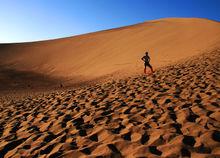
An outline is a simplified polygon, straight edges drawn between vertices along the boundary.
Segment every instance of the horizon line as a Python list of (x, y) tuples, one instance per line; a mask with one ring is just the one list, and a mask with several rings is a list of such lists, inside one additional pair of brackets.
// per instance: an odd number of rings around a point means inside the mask
[(202, 19), (211, 21), (216, 22), (218, 22), (219, 24), (220, 21), (212, 19), (200, 17), (164, 17), (160, 18), (148, 20), (141, 22), (136, 23), (122, 26), (109, 28), (108, 29), (98, 30), (90, 32), (86, 32), (81, 34), (73, 34), (68, 36), (62, 37), (52, 38), (42, 39), (30, 41), (26, 41), (10, 42), (6, 42), (0, 43), (0, 45), (4, 45), (17, 44), (22, 44), (37, 43), (46, 42), (50, 41), (66, 39), (80, 36), (83, 36), (96, 33), (100, 33), (102, 32), (115, 30), (133, 26), (145, 23), (147, 22), (163, 20), (164, 19), (176, 19), (174, 18), (179, 19)]

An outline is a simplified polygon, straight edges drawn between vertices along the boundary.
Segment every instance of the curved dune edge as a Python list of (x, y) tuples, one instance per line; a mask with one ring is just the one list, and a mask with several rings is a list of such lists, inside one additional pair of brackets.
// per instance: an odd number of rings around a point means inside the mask
[[(120, 28), (102, 31), (93, 33), (55, 40), (35, 42), (15, 44), (0, 44), (0, 62), (3, 67), (7, 66), (11, 70), (15, 72), (29, 72), (25, 75), (39, 74), (40, 79), (43, 74), (45, 80), (38, 80), (39, 84), (35, 82), (31, 83), (32, 87), (44, 87), (43, 81), (49, 82), (54, 78), (55, 85), (59, 86), (60, 82), (65, 85), (70, 85), (74, 83), (80, 83), (95, 80), (106, 76), (113, 75), (121, 77), (142, 73), (143, 64), (140, 60), (146, 50), (149, 51), (152, 59), (151, 63), (156, 68), (168, 65), (179, 60), (193, 56), (203, 52), (209, 51), (220, 45), (220, 24), (217, 22), (205, 19), (191, 18), (170, 18), (166, 19), (160, 19)], [(17, 85), (27, 87), (28, 85), (19, 84), (28, 82), (24, 76), (21, 78), (14, 81), (13, 77), (9, 78), (10, 83), (0, 85), (0, 87), (10, 87), (15, 81)], [(1, 83), (6, 83), (5, 78), (7, 74), (1, 73), (0, 76)], [(11, 89), (16, 89), (16, 87), (11, 87)], [(15, 74), (11, 74), (8, 76), (12, 76)], [(34, 77), (32, 80), (36, 80)]]
[(110, 157), (207, 157), (220, 157), (220, 135), (219, 129), (220, 125), (220, 114), (219, 97), (220, 80), (219, 76), (220, 72), (220, 49), (200, 55), (189, 60), (168, 66), (159, 70), (154, 74), (150, 76), (141, 75), (125, 79), (115, 80), (110, 80), (99, 84), (71, 90), (26, 97), (20, 100), (15, 100), (3, 101), (0, 105), (0, 155), (7, 157), (18, 157), (22, 156), (27, 157), (91, 157), (101, 156)]

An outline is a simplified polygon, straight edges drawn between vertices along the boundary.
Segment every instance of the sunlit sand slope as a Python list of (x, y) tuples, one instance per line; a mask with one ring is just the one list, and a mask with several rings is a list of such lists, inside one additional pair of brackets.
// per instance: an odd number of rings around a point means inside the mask
[[(136, 73), (141, 73), (143, 68), (143, 64), (140, 60), (145, 51), (149, 51), (152, 59), (152, 64), (155, 68), (166, 65), (184, 58), (189, 57), (213, 48), (220, 45), (220, 23), (206, 19), (188, 18), (172, 18), (170, 19), (163, 19), (146, 22), (130, 26), (103, 31), (83, 35), (60, 39), (47, 41), (16, 44), (0, 44), (0, 79), (5, 82), (1, 86), (7, 85), (11, 86), (16, 85), (20, 85), (26, 80), (30, 85), (39, 86), (46, 86), (41, 84), (42, 77), (50, 83), (52, 79), (56, 81), (77, 83), (83, 81), (87, 81), (105, 76), (109, 74), (116, 74), (121, 77), (130, 75)], [(19, 73), (21, 72), (25, 74), (22, 77), (14, 79), (14, 73)], [(37, 75), (37, 79), (31, 76)], [(35, 81), (32, 84), (31, 80)]]

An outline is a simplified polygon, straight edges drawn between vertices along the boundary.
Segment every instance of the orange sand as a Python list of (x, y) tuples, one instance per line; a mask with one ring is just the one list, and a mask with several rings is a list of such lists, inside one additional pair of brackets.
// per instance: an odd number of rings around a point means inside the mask
[[(102, 157), (144, 157), (153, 158), (160, 157), (173, 158), (180, 157), (205, 158), (220, 157), (220, 26), (218, 22), (202, 19), (161, 19), (126, 27), (62, 39), (40, 42), (17, 44), (0, 44), (0, 157), (36, 157), (45, 158), (72, 157), (89, 158)], [(143, 64), (140, 60), (147, 48), (150, 53), (153, 66), (157, 68), (155, 73), (146, 75), (142, 74)], [(23, 90), (27, 92), (36, 92), (38, 88), (45, 88), (35, 94), (28, 95), (18, 90)], [(70, 87), (65, 90), (65, 85), (78, 84), (78, 87)], [(5, 94), (5, 90), (14, 90), (16, 94), (9, 93)], [(88, 84), (80, 85), (85, 80)], [(56, 92), (52, 87), (58, 87)]]
[[(220, 23), (206, 19), (188, 18), (170, 18), (150, 21), (130, 26), (72, 37), (48, 41), (14, 44), (0, 44), (0, 71), (0, 77), (4, 83), (0, 87), (22, 88), (28, 87), (28, 84), (34, 88), (54, 85), (58, 86), (61, 82), (63, 85), (77, 83), (84, 81), (90, 81), (95, 79), (104, 77), (110, 74), (121, 77), (139, 73), (143, 71), (143, 63), (139, 60), (144, 54), (147, 49), (152, 59), (151, 63), (156, 68), (187, 58), (214, 48), (220, 44)], [(22, 84), (25, 80), (26, 84)], [(16, 78), (15, 76), (21, 76)]]

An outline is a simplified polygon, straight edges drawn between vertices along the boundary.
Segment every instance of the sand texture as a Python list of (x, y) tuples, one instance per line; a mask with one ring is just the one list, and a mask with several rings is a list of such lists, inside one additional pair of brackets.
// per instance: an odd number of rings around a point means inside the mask
[(12, 44), (0, 44), (0, 90), (35, 89), (40, 88), (65, 86), (82, 82), (94, 80), (105, 77), (107, 75), (117, 75), (120, 77), (129, 76), (143, 71), (143, 64), (140, 59), (148, 50), (151, 58), (151, 63), (155, 69), (166, 65), (198, 54), (202, 52), (206, 52), (220, 45), (220, 23), (206, 19), (192, 18), (169, 18), (150, 21), (130, 26), (92, 33), (60, 39), (45, 41), (24, 43)]
[(151, 157), (164, 157), (173, 158), (180, 157), (209, 158), (220, 157), (220, 49), (196, 56), (190, 59), (158, 69), (153, 75), (140, 75), (118, 80), (111, 80), (98, 84), (81, 88), (60, 92), (49, 93), (44, 95), (30, 96), (20, 100), (8, 100), (2, 101), (0, 108), (0, 157), (48, 157), (52, 158), (61, 157)]

